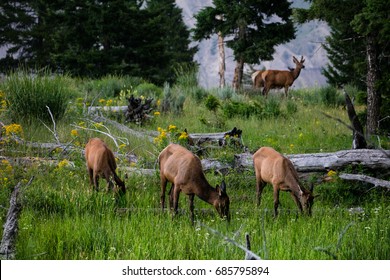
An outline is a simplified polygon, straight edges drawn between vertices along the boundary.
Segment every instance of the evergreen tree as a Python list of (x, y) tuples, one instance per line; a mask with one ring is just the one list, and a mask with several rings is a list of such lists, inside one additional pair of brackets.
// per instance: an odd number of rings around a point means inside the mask
[(309, 11), (298, 10), (298, 18), (302, 21), (317, 18), (327, 21), (332, 29), (331, 35), (327, 40), (328, 44), (326, 48), (328, 52), (328, 57), (331, 63), (324, 71), (330, 83), (340, 85), (351, 83), (367, 90), (367, 134), (377, 134), (380, 122), (383, 130), (390, 131), (390, 121), (385, 117), (390, 115), (390, 74), (389, 67), (390, 61), (389, 57), (390, 47), (388, 43), (390, 38), (390, 23), (388, 15), (390, 10), (390, 3), (386, 0), (365, 0), (361, 1), (349, 0), (311, 0), (311, 5)]
[(237, 63), (233, 85), (234, 88), (239, 88), (241, 84), (244, 63), (258, 63), (262, 60), (271, 60), (275, 46), (287, 42), (295, 37), (295, 31), (291, 18), (292, 12), (289, 1), (257, 0), (229, 1), (227, 0), (213, 0), (213, 7), (207, 7), (203, 9), (195, 16), (196, 20), (196, 25), (194, 29), (194, 39), (199, 40), (208, 38), (213, 34), (220, 32), (226, 39), (226, 45), (233, 50), (235, 59)]
[(108, 74), (122, 74), (145, 77), (158, 84), (173, 80), (173, 68), (176, 63), (186, 63), (191, 62), (196, 49), (189, 47), (189, 32), (183, 22), (181, 12), (173, 0), (156, 1), (123, 0), (74, 1), (56, 0), (51, 1), (39, 0), (25, 1), (5, 1), (0, 4), (0, 46), (12, 46), (7, 53), (7, 57), (0, 60), (0, 63), (15, 67), (20, 62), (32, 67), (48, 67), (56, 71), (65, 71), (73, 75), (82, 76), (97, 77)]

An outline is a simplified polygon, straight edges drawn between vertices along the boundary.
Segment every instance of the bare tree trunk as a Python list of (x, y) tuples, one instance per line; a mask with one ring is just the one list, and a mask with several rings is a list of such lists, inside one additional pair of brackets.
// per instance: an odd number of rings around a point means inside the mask
[(346, 106), (349, 118), (351, 122), (353, 131), (353, 143), (352, 148), (355, 149), (363, 149), (367, 148), (367, 143), (364, 136), (363, 127), (360, 122), (357, 115), (353, 104), (348, 94), (344, 91), (346, 103)]
[(232, 86), (234, 90), (238, 90), (240, 88), (243, 74), (244, 61), (241, 57), (236, 63), (236, 66), (234, 74), (233, 82)]
[(366, 48), (367, 68), (367, 76), (366, 80), (367, 86), (367, 132), (368, 136), (376, 134), (378, 126), (379, 117), (380, 111), (380, 95), (376, 92), (375, 86), (377, 79), (378, 68), (377, 61), (376, 57), (377, 57), (376, 49), (374, 37), (372, 35), (368, 35), (367, 38)]
[(220, 81), (219, 86), (220, 88), (224, 88), (225, 86), (225, 57), (224, 44), (223, 37), (221, 32), (218, 32), (218, 40), (219, 58), (219, 71)]

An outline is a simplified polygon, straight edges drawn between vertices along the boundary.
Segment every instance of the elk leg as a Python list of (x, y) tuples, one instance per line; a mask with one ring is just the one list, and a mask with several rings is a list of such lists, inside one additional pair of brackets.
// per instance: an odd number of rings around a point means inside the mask
[(93, 176), (93, 181), (95, 189), (95, 191), (98, 191), (99, 189), (99, 175), (95, 174)]
[(180, 187), (176, 185), (173, 190), (173, 206), (174, 214), (175, 216), (178, 212), (178, 204), (180, 191)]
[(169, 196), (169, 206), (172, 211), (173, 207), (173, 196), (174, 184), (172, 183), (171, 187), (168, 194)]
[(92, 168), (88, 168), (88, 172), (89, 176), (90, 184), (92, 187), (94, 184), (93, 173), (93, 169)]
[(291, 195), (296, 204), (302, 214), (303, 210), (303, 209), (300, 201), (298, 197), (292, 192), (291, 191)]
[(189, 202), (190, 216), (192, 224), (193, 226), (194, 224), (194, 194), (190, 194), (189, 197)]
[(266, 184), (266, 183), (261, 180), (257, 180), (256, 185), (256, 198), (257, 206), (260, 206), (261, 199), (262, 193), (263, 190)]
[(167, 179), (165, 177), (161, 177), (160, 181), (161, 185), (161, 190), (160, 201), (162, 210), (164, 210), (165, 206), (165, 194), (167, 182)]
[(274, 198), (274, 217), (277, 217), (278, 213), (279, 199), (279, 187), (277, 186), (275, 187), (274, 188), (273, 196)]

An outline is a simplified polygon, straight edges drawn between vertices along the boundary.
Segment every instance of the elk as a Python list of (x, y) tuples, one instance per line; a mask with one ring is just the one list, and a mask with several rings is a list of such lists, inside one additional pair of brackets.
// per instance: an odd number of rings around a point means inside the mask
[(264, 85), (263, 91), (263, 95), (267, 96), (270, 89), (275, 88), (284, 88), (285, 92), (286, 99), (287, 97), (288, 89), (298, 77), (300, 73), (301, 69), (305, 68), (304, 63), (305, 61), (302, 55), (300, 62), (293, 55), (293, 61), (297, 67), (295, 69), (289, 68), (289, 71), (285, 70), (267, 70), (261, 73), (261, 78)]
[(126, 189), (124, 182), (119, 178), (115, 171), (117, 167), (115, 159), (113, 153), (103, 140), (96, 138), (91, 138), (85, 147), (85, 155), (87, 170), (89, 174), (90, 182), (91, 185), (94, 185), (95, 190), (98, 191), (99, 185), (99, 176), (103, 176), (107, 182), (107, 192), (111, 189), (113, 190), (113, 184), (110, 178), (112, 176), (117, 186), (121, 188), (122, 193), (125, 193)]
[(169, 201), (171, 209), (173, 204), (174, 215), (178, 210), (179, 193), (182, 192), (189, 196), (189, 205), (191, 222), (194, 223), (194, 197), (195, 195), (204, 201), (214, 206), (221, 218), (226, 217), (230, 222), (229, 203), (230, 205), (229, 198), (226, 192), (226, 186), (223, 181), (220, 187), (217, 185), (215, 189), (210, 185), (204, 175), (200, 159), (187, 149), (177, 144), (170, 144), (165, 148), (163, 149), (158, 158), (160, 171), (161, 195), (161, 207), (164, 211), (165, 203), (165, 194), (167, 183), (171, 181), (170, 199)]
[(253, 88), (255, 89), (263, 87), (264, 85), (262, 78), (262, 73), (266, 70), (258, 70), (253, 73), (252, 73), (251, 77), (253, 84)]
[(278, 216), (279, 196), (280, 190), (289, 192), (302, 214), (304, 210), (309, 215), (311, 215), (311, 210), (315, 196), (312, 195), (313, 185), (308, 191), (300, 184), (297, 172), (291, 161), (270, 147), (262, 147), (256, 151), (253, 156), (253, 161), (256, 179), (257, 205), (259, 206), (263, 189), (267, 183), (273, 184), (274, 212), (274, 216)]

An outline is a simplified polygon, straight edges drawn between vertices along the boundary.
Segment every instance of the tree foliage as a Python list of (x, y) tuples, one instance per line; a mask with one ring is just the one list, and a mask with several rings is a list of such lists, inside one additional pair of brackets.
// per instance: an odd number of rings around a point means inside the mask
[(390, 35), (390, 23), (389, 19), (390, 3), (386, 0), (364, 0), (360, 1), (350, 0), (308, 0), (311, 4), (309, 10), (301, 10), (297, 11), (297, 17), (301, 22), (316, 18), (327, 21), (331, 28), (331, 34), (327, 39), (324, 47), (327, 51), (330, 64), (325, 67), (323, 71), (329, 83), (339, 86), (348, 84), (352, 84), (367, 91), (367, 130), (370, 134), (376, 133), (378, 128), (390, 131), (390, 122), (383, 121), (379, 126), (380, 120), (390, 115), (390, 81), (389, 60), (390, 45), (388, 44)]
[(0, 60), (3, 69), (15, 67), (20, 63), (33, 67), (48, 67), (56, 71), (65, 71), (74, 75), (96, 77), (108, 74), (126, 74), (134, 76), (141, 76), (159, 84), (174, 80), (173, 70), (176, 64), (185, 63), (191, 63), (196, 49), (190, 47), (189, 31), (182, 20), (181, 9), (177, 7), (174, 0), (147, 0), (143, 1), (133, 0), (66, 1), (62, 0), (45, 1), (41, 0), (25, 1), (3, 1), (0, 5), (0, 46), (8, 47), (6, 58)]

